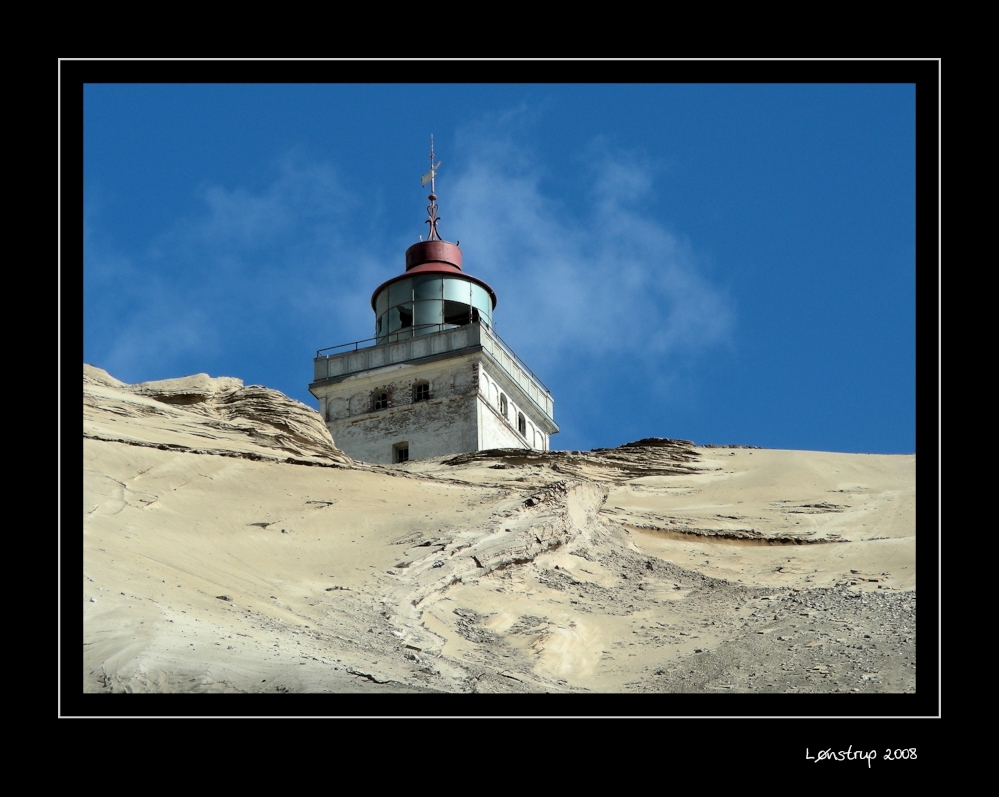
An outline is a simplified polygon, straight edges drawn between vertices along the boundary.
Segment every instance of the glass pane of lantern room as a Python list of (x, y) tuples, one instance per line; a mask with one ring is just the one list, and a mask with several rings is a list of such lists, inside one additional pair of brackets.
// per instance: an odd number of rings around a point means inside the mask
[(389, 286), (389, 307), (394, 307), (403, 302), (407, 302), (412, 300), (412, 284), (413, 280), (411, 278), (401, 280)]
[(448, 300), (461, 302), (465, 304), (469, 304), (471, 299), (470, 290), (470, 283), (464, 280), (452, 278), (444, 278), (444, 299)]
[(380, 316), (388, 309), (388, 290), (386, 289), (380, 292), (376, 298), (375, 307), (376, 316)]
[(443, 322), (442, 302), (438, 299), (418, 301), (415, 304), (414, 326), (416, 326), (415, 335), (431, 334), (440, 331), (440, 326)]
[(391, 333), (399, 330), (401, 326), (401, 321), (398, 308), (391, 308), (383, 317), (383, 319), (387, 319), (387, 328), (383, 328), (383, 332), (387, 332)]
[(443, 287), (441, 276), (424, 275), (414, 278), (415, 300), (427, 299), (441, 299)]
[(478, 309), (480, 314), (487, 322), (491, 323), (492, 302), (491, 298), (486, 290), (475, 283), (471, 283), (472, 305)]

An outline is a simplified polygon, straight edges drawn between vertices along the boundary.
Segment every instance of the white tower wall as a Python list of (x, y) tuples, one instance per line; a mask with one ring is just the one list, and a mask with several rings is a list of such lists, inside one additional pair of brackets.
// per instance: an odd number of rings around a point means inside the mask
[(499, 342), (488, 330), (477, 324), (382, 346), (373, 347), (315, 359), (316, 381), (310, 386), (337, 446), (355, 460), (384, 464), (400, 461), (400, 450), (405, 449), (408, 460), (494, 448), (516, 448), (548, 450), (550, 434), (558, 430), (550, 416), (552, 404), (550, 394), (509, 356), (499, 357)]

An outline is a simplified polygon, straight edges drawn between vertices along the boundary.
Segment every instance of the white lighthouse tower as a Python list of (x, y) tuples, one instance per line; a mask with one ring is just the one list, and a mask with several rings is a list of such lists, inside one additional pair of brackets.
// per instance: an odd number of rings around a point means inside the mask
[(436, 166), (431, 137), (430, 170), (422, 180), (431, 185), (427, 240), (415, 243), (405, 252), (405, 271), (376, 288), (370, 301), (375, 314), (375, 338), (319, 350), (314, 361), (314, 380), (309, 386), (338, 448), (359, 461), (386, 463), (495, 448), (549, 449), (550, 436), (559, 430), (553, 419), (553, 399), (549, 390), (495, 333), (492, 320), (498, 297), (487, 283), (464, 272), (460, 247), (439, 238), (435, 188)]

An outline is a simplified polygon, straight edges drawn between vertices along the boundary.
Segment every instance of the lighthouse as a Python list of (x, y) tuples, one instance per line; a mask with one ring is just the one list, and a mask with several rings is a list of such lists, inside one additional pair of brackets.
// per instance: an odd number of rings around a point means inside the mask
[(376, 287), (370, 299), (375, 318), (374, 337), (317, 351), (310, 390), (338, 448), (356, 460), (385, 464), (495, 448), (548, 451), (551, 435), (557, 433), (551, 392), (492, 328), (498, 295), (485, 281), (464, 271), (461, 248), (440, 238), (436, 185), (437, 170), (431, 137), (430, 168), (421, 181), (430, 185), (427, 240), (420, 239), (405, 251), (405, 271)]

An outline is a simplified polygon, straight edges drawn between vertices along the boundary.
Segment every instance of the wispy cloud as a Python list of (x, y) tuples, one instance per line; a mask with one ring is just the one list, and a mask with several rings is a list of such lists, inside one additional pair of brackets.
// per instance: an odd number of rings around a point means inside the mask
[(482, 147), (468, 140), (469, 165), (447, 184), (452, 229), (459, 231), (469, 271), (491, 282), (499, 295), (498, 331), (515, 330), (519, 349), (542, 367), (581, 365), (587, 358), (613, 357), (626, 359), (637, 367), (655, 371), (730, 341), (736, 317), (728, 294), (705, 278), (689, 243), (643, 208), (654, 188), (651, 167), (630, 153), (613, 151), (603, 143), (591, 153), (584, 211), (573, 211), (543, 190), (541, 164), (532, 163), (524, 148), (485, 133)]
[(238, 376), (239, 357), (277, 349), (284, 343), (309, 338), (302, 346), (304, 368), (308, 351), (340, 337), (357, 337), (356, 330), (371, 328), (370, 309), (363, 311), (381, 263), (376, 252), (367, 251), (359, 259), (352, 243), (351, 213), (357, 210), (357, 200), (344, 190), (333, 167), (291, 154), (280, 163), (274, 180), (255, 192), (244, 186), (203, 185), (199, 204), (184, 218), (173, 222), (141, 252), (120, 253), (109, 240), (93, 233), (98, 222), (88, 221), (85, 243), (86, 358), (129, 382), (206, 369), (205, 362), (230, 360), (231, 375)]

